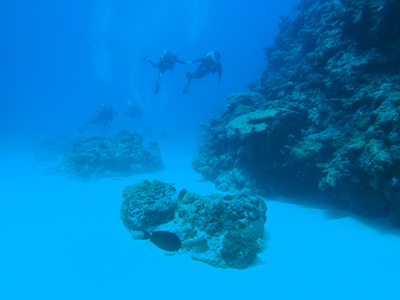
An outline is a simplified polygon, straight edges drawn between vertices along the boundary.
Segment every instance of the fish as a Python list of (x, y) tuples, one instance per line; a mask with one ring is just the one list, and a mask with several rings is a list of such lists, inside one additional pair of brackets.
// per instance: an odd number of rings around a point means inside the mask
[(183, 189), (179, 192), (177, 200), (179, 201), (183, 199), (183, 198), (187, 192), (187, 190), (185, 189)]
[(182, 244), (181, 241), (177, 235), (171, 232), (165, 231), (155, 231), (150, 234), (149, 232), (145, 231), (144, 230), (144, 235), (143, 240), (148, 240), (156, 246), (161, 249), (165, 251), (172, 252), (177, 251), (181, 248)]

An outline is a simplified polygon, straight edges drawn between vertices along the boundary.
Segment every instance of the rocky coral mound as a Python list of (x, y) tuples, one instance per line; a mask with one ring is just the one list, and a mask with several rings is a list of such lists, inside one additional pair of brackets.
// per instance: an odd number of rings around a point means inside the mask
[(267, 207), (263, 199), (259, 197), (250, 197), (243, 194), (230, 195), (212, 194), (208, 196), (203, 196), (183, 190), (176, 196), (176, 191), (172, 184), (166, 183), (156, 180), (151, 182), (144, 180), (137, 184), (126, 187), (122, 193), (124, 199), (121, 207), (120, 216), (123, 223), (130, 232), (134, 239), (139, 240), (144, 239), (144, 231), (152, 232), (161, 230), (175, 233), (182, 241), (182, 247), (176, 254), (187, 255), (194, 260), (201, 261), (215, 267), (244, 269), (251, 263), (262, 250), (264, 243), (263, 238)]
[(267, 65), (261, 79), (249, 85), (253, 93), (234, 94), (228, 98), (228, 105), (222, 114), (201, 125), (210, 135), (210, 141), (200, 146), (198, 153), (193, 160), (193, 168), (216, 183), (218, 189), (251, 193), (271, 193), (275, 191), (296, 194), (307, 191), (319, 191), (331, 195), (335, 200), (338, 206), (369, 217), (389, 216), (395, 226), (400, 227), (400, 65), (400, 6), (397, 1), (389, 0), (370, 1), (334, 0), (304, 0), (295, 8), (300, 12), (294, 20), (283, 17), (279, 25), (280, 31), (275, 40), (275, 44), (265, 49)]
[(121, 130), (119, 133), (111, 136), (89, 136), (82, 139), (75, 143), (71, 150), (67, 152), (58, 167), (49, 169), (45, 172), (48, 174), (61, 174), (71, 178), (83, 180), (97, 179), (105, 177), (118, 176), (129, 176), (137, 174), (150, 173), (154, 173), (165, 169), (165, 165), (162, 161), (161, 153), (156, 143), (151, 143), (146, 150), (142, 145), (142, 138), (137, 132), (128, 130)]

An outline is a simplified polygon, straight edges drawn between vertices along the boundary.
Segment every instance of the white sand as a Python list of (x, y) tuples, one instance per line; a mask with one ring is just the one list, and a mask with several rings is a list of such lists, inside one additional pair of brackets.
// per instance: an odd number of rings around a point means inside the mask
[(119, 218), (119, 211), (122, 200), (121, 192), (125, 185), (136, 183), (141, 179), (157, 179), (174, 183), (178, 191), (182, 188), (205, 195), (215, 191), (212, 183), (206, 182), (191, 169), (191, 153), (175, 151), (175, 154), (163, 152), (163, 158), (168, 170), (155, 174), (118, 179), (112, 178), (89, 183), (84, 183), (57, 176), (45, 176), (39, 175), (50, 163), (34, 163), (31, 153), (20, 153), (0, 156), (0, 219), (1, 237), (0, 260), (0, 299), (165, 299), (373, 299), (400, 299), (400, 233), (389, 226), (386, 221), (370, 221), (330, 208), (310, 208), (312, 201), (303, 206), (277, 201), (267, 201), (266, 248), (254, 265), (246, 270), (228, 270), (216, 269), (183, 256), (167, 257), (158, 249), (145, 242), (132, 240)]

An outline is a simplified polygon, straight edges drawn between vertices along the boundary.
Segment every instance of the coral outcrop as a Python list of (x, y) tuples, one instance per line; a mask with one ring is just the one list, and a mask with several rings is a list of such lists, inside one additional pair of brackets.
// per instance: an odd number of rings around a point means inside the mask
[(265, 49), (267, 65), (261, 78), (249, 85), (253, 92), (230, 95), (228, 104), (222, 114), (201, 125), (210, 135), (209, 141), (201, 145), (192, 163), (194, 169), (208, 179), (214, 181), (219, 189), (232, 192), (237, 191), (252, 194), (265, 194), (277, 192), (296, 195), (302, 192), (319, 191), (332, 196), (339, 207), (370, 217), (390, 217), (393, 224), (400, 228), (400, 24), (398, 20), (400, 9), (399, 1), (389, 0), (363, 1), (341, 0), (303, 0), (296, 8), (298, 14), (295, 19), (281, 17), (280, 30), (273, 45)]
[(251, 263), (262, 250), (264, 243), (263, 238), (267, 207), (263, 199), (259, 197), (250, 197), (243, 194), (228, 195), (214, 194), (203, 196), (183, 190), (176, 196), (176, 191), (172, 184), (166, 183), (156, 180), (151, 182), (144, 180), (137, 184), (126, 187), (122, 193), (124, 199), (121, 207), (120, 216), (123, 223), (134, 239), (140, 240), (144, 238), (144, 231), (169, 231), (178, 235), (182, 241), (182, 247), (176, 254), (188, 255), (195, 260), (201, 261), (215, 267), (226, 268), (244, 269)]
[(161, 153), (156, 143), (150, 143), (147, 150), (142, 145), (142, 138), (137, 132), (128, 130), (121, 130), (119, 133), (111, 136), (89, 136), (82, 139), (75, 143), (71, 150), (66, 153), (59, 166), (55, 168), (48, 169), (45, 173), (50, 174), (57, 173), (71, 178), (83, 180), (99, 179), (103, 177), (120, 176), (129, 176), (137, 174), (154, 173), (165, 169), (165, 165), (162, 161)]

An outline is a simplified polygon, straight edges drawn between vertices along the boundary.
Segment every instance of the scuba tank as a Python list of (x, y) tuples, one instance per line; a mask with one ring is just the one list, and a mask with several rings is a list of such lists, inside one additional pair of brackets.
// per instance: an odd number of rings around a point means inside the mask
[(160, 59), (161, 61), (170, 68), (172, 67), (177, 59), (177, 58), (176, 54), (172, 51), (168, 50), (166, 50), (161, 54)]
[(160, 61), (161, 59), (164, 63), (165, 61), (165, 57), (169, 55), (169, 52), (170, 51), (167, 50), (163, 51), (163, 52), (160, 57)]
[(207, 53), (205, 57), (204, 58), (206, 62), (206, 66), (205, 69), (207, 72), (208, 73), (216, 73), (217, 69), (218, 58), (217, 60), (215, 56), (215, 51), (210, 51), (212, 52)]

